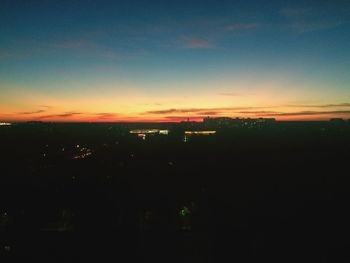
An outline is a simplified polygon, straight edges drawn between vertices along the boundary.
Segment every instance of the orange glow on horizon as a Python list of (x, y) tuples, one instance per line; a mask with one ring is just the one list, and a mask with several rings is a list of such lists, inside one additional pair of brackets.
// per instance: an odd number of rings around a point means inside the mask
[[(158, 123), (167, 122), (172, 123), (192, 121), (197, 122), (202, 122), (204, 116), (199, 117), (195, 116), (174, 117), (172, 118), (160, 117), (156, 118), (136, 117), (107, 118), (89, 117), (81, 117), (79, 116), (67, 118), (47, 118), (43, 119), (39, 118), (31, 118), (19, 116), (14, 116), (12, 117), (0, 115), (0, 120), (3, 122), (25, 122), (30, 121), (53, 122), (94, 122), (98, 123), (109, 122), (124, 122), (128, 123), (137, 122), (153, 122)], [(321, 114), (319, 115), (314, 115), (310, 116), (306, 115), (290, 116), (274, 116), (272, 115), (267, 117), (263, 116), (248, 116), (244, 115), (238, 116), (208, 116), (213, 118), (217, 117), (244, 118), (274, 118), (278, 121), (326, 121), (335, 118), (350, 119), (350, 115), (343, 116), (335, 115), (325, 115)]]

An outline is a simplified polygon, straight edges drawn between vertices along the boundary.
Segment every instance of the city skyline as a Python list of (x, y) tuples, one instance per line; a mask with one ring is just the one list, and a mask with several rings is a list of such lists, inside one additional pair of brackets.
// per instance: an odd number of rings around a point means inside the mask
[(350, 38), (350, 3), (346, 1), (252, 1), (150, 1), (146, 3), (139, 1), (39, 1), (5, 1), (0, 4), (0, 121), (56, 121), (60, 122), (165, 121), (200, 120), (205, 117), (227, 117), (275, 118), (279, 120), (326, 120), (332, 118), (350, 119), (350, 49), (348, 45)]

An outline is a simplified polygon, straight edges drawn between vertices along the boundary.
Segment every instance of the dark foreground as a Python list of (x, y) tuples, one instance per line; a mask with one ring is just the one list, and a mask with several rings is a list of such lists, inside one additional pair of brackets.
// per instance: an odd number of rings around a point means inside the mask
[(145, 140), (129, 133), (130, 129), (143, 127), (152, 128), (160, 126), (155, 124), (21, 124), (0, 128), (1, 171), (0, 180), (0, 262), (20, 260), (39, 262), (82, 262), (88, 260), (99, 262), (327, 262), (349, 262), (350, 217), (349, 209), (350, 193), (349, 188), (350, 124), (346, 122), (335, 123), (325, 122), (321, 123), (278, 123), (261, 127), (222, 128), (214, 135), (192, 135), (184, 140), (183, 130), (203, 128), (192, 124), (161, 124), (163, 129), (170, 128), (169, 135), (147, 136)]

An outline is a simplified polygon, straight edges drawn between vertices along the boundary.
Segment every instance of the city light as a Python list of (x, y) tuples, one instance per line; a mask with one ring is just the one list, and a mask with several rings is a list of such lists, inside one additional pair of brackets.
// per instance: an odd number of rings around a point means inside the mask
[(179, 214), (181, 217), (185, 217), (189, 215), (191, 213), (189, 209), (190, 208), (188, 208), (185, 206), (183, 206), (180, 210)]
[(164, 135), (168, 135), (169, 134), (169, 130), (159, 130), (159, 134)]
[(134, 130), (130, 130), (129, 133), (132, 134), (154, 134), (159, 133), (159, 130), (157, 129), (138, 129)]
[(77, 155), (73, 156), (73, 159), (83, 159), (91, 155), (92, 155), (92, 153), (91, 149), (83, 147), (82, 147)]
[(11, 123), (1, 122), (0, 121), (0, 126), (8, 126), (13, 125)]
[(183, 142), (187, 142), (188, 140), (188, 138), (185, 134), (183, 141)]
[(216, 134), (216, 131), (185, 131), (185, 135), (211, 135)]
[(145, 140), (146, 138), (146, 134), (138, 134), (137, 136), (142, 139)]
[(167, 135), (169, 134), (169, 130), (150, 129), (136, 129), (134, 130), (130, 130), (129, 133), (132, 134), (154, 134)]

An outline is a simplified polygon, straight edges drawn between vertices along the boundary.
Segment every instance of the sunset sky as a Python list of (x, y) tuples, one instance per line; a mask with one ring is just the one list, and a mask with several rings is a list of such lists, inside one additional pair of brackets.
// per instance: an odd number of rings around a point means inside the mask
[(247, 0), (214, 1), (166, 0), (161, 1), (57, 0), (0, 0), (0, 121), (25, 121), (29, 120), (52, 121), (163, 121), (200, 120), (206, 116), (253, 117), (274, 117), (280, 120), (310, 120), (327, 119), (335, 117), (350, 118), (350, 1), (295, 0), (291, 1)]

